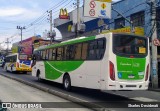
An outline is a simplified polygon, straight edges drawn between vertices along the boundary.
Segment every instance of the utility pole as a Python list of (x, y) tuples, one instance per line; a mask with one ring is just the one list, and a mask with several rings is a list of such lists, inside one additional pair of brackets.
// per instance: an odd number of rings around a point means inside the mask
[(79, 9), (79, 6), (80, 2), (81, 1), (77, 0), (77, 26), (76, 30), (77, 28), (76, 33), (77, 38), (79, 35), (79, 30), (80, 18), (79, 11), (80, 13)]
[(9, 48), (9, 42), (10, 44), (9, 39), (8, 37), (6, 42), (5, 43), (7, 44), (7, 48), (6, 52), (8, 56), (8, 54), (9, 50), (8, 52)]
[[(52, 21), (52, 10), (49, 11), (50, 15), (50, 35), (52, 34), (52, 28), (53, 24)], [(52, 44), (52, 39), (54, 39), (50, 36), (50, 44)]]
[[(151, 72), (152, 72), (151, 75), (152, 84), (152, 88), (158, 88), (158, 76), (157, 71), (158, 73), (157, 67), (158, 69), (157, 58), (157, 46), (154, 45), (152, 41), (152, 48), (151, 47), (152, 51), (152, 55), (151, 59), (152, 57)], [(154, 31), (152, 35), (152, 39), (150, 40), (154, 41), (153, 40), (157, 39), (157, 29), (156, 25), (157, 27), (156, 22), (156, 0), (151, 0), (151, 23)]]
[(22, 42), (22, 30), (26, 29), (24, 28), (26, 27), (16, 26), (18, 27), (16, 28), (21, 30), (21, 44)]
[(52, 32), (52, 23), (53, 25), (52, 20), (52, 10), (50, 10), (49, 14), (50, 12), (50, 32)]

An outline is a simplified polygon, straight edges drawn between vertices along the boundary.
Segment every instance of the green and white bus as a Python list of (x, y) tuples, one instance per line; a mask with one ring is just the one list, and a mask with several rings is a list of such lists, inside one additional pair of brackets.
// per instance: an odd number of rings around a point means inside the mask
[(62, 83), (66, 90), (70, 90), (71, 86), (81, 87), (95, 89), (104, 90), (102, 91), (109, 90), (147, 90), (148, 88), (150, 72), (150, 60), (149, 41), (147, 37), (143, 37), (135, 35), (123, 34), (105, 33), (107, 34), (102, 34), (94, 36), (88, 37), (83, 37), (77, 38), (59, 43), (46, 46), (39, 48), (34, 51), (34, 57), (32, 71), (32, 75), (37, 77), (38, 80), (43, 79), (52, 81)]

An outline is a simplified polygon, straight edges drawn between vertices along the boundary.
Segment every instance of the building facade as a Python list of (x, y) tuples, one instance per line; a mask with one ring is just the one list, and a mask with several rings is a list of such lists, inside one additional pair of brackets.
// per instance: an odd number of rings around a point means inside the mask
[[(152, 14), (151, 9), (151, 5), (150, 0), (122, 0), (118, 2), (112, 4), (113, 9), (117, 10), (120, 14), (119, 15), (116, 11), (112, 10), (112, 19), (110, 21), (110, 29), (116, 29), (128, 26), (132, 25), (131, 24), (125, 20), (125, 18), (133, 22), (133, 26), (136, 27), (140, 27), (144, 28), (145, 36), (150, 37), (151, 37), (152, 33), (153, 27), (151, 23), (151, 16)], [(157, 18), (158, 19), (154, 20), (157, 24), (157, 38), (160, 38), (160, 0), (157, 0), (156, 3), (157, 14), (156, 15)], [(120, 16), (121, 13), (124, 17)]]

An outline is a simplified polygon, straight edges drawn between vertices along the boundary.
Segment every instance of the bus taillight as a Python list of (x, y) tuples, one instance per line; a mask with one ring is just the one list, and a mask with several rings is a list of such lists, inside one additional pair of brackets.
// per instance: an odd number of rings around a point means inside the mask
[(147, 82), (149, 75), (149, 63), (146, 70), (145, 82), (146, 80)]
[(115, 79), (115, 74), (114, 65), (110, 60), (109, 64), (110, 62), (109, 68), (110, 66), (110, 79), (114, 81)]
[(19, 63), (17, 61), (16, 66), (19, 67)]

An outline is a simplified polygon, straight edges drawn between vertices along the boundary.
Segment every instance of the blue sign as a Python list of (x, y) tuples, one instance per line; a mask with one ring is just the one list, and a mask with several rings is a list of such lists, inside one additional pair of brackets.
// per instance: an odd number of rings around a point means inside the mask
[(106, 10), (101, 10), (101, 15), (106, 16)]
[(30, 65), (31, 63), (31, 61), (27, 60), (20, 60), (20, 63), (23, 64)]
[(118, 72), (118, 78), (122, 78), (122, 73), (120, 72)]

